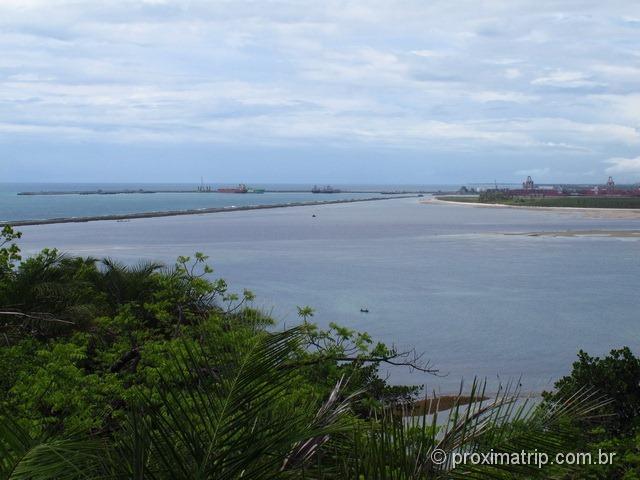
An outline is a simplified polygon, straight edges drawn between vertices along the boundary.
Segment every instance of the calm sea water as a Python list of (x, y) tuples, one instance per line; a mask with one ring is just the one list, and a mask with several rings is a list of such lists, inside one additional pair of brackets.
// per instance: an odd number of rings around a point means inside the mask
[[(308, 190), (308, 193), (266, 193), (262, 194), (202, 193), (166, 193), (99, 195), (72, 195), (18, 196), (17, 192), (48, 191), (94, 191), (100, 189), (107, 191), (122, 190), (195, 190), (198, 184), (66, 184), (6, 184), (0, 184), (0, 221), (35, 220), (66, 217), (99, 216), (130, 213), (213, 208), (236, 206), (263, 205), (324, 200), (368, 198), (376, 195), (365, 193), (314, 194), (310, 192), (312, 185), (250, 185), (254, 188), (266, 188), (270, 190)], [(339, 186), (345, 190), (368, 190), (373, 191), (391, 187), (371, 186), (347, 186)], [(222, 185), (211, 185), (214, 190)]]
[[(504, 233), (569, 230), (638, 229), (638, 220), (596, 219), (575, 213), (420, 204), (418, 199), (397, 199), (385, 201), (161, 218), (23, 227), (22, 248), (31, 253), (48, 245), (82, 255), (109, 256), (132, 262), (142, 257), (172, 263), (177, 255), (201, 251), (209, 255), (218, 275), (227, 279), (235, 289), (250, 288), (258, 295), (257, 305), (271, 312), (285, 325), (296, 324), (296, 305), (309, 305), (316, 309), (315, 321), (325, 325), (332, 321), (370, 332), (375, 338), (405, 349), (414, 347), (446, 375), (440, 378), (393, 368), (391, 379), (398, 383), (418, 383), (444, 393), (456, 391), (462, 378), (469, 382), (475, 376), (486, 377), (492, 385), (522, 376), (523, 388), (533, 392), (550, 387), (553, 380), (568, 372), (579, 348), (600, 355), (623, 344), (639, 349), (640, 296), (636, 287), (640, 268), (640, 241), (633, 239), (601, 237), (562, 238), (508, 235)], [(363, 315), (359, 310), (366, 306), (371, 312)]]

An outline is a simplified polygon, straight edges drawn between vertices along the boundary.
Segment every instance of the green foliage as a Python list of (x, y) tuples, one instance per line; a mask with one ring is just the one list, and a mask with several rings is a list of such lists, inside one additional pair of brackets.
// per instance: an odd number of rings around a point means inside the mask
[(479, 196), (474, 194), (475, 195), (455, 195), (437, 196), (436, 199), (439, 200), (454, 202), (473, 203), (479, 203)]
[(574, 447), (595, 453), (599, 450), (616, 453), (616, 461), (613, 465), (585, 467), (584, 478), (592, 478), (623, 479), (640, 478), (640, 424), (638, 416), (640, 412), (640, 359), (633, 355), (630, 348), (613, 349), (605, 358), (593, 357), (581, 350), (578, 355), (578, 361), (574, 362), (571, 374), (562, 378), (555, 383), (556, 391), (543, 393), (545, 402), (554, 402), (561, 395), (573, 395), (585, 389), (589, 389), (605, 393), (610, 401), (600, 409), (595, 417), (572, 422)]
[(188, 347), (171, 355), (171, 361), (176, 368), (171, 376), (162, 376), (156, 389), (157, 399), (147, 396), (140, 398), (140, 409), (135, 410), (127, 425), (128, 431), (115, 455), (117, 462), (109, 461), (107, 467), (111, 475), (129, 478), (146, 468), (149, 476), (177, 479), (208, 478), (278, 478), (284, 472), (291, 473), (304, 467), (304, 457), (327, 440), (327, 435), (344, 429), (342, 419), (347, 413), (344, 402), (321, 403), (309, 397), (305, 403), (291, 403), (287, 394), (298, 379), (294, 371), (282, 368), (299, 347), (302, 333), (294, 329), (279, 334), (255, 336), (249, 339), (242, 335), (227, 336), (227, 348), (221, 350), (214, 339), (208, 339), (199, 347)]
[(237, 316), (239, 324), (266, 326), (271, 321), (247, 306), (254, 296), (247, 290), (237, 302), (222, 280), (209, 281), (204, 276), (212, 272), (204, 255), (196, 254), (194, 262), (183, 256), (174, 269), (164, 270), (160, 264), (148, 263), (126, 266), (109, 259), (98, 262), (91, 258), (68, 257), (55, 250), (46, 249), (13, 267), (0, 283), (0, 339), (4, 340), (0, 353), (1, 364), (14, 367), (0, 369), (0, 407), (14, 414), (33, 431), (36, 427), (47, 432), (61, 432), (71, 429), (84, 431), (115, 428), (129, 400), (131, 386), (149, 389), (166, 363), (163, 356), (176, 340), (186, 337), (194, 338), (209, 330), (223, 330), (213, 324), (227, 324)]
[(21, 238), (21, 232), (14, 231), (12, 227), (8, 225), (5, 225), (0, 233), (0, 281), (14, 269), (15, 263), (21, 260), (20, 250), (18, 245), (13, 241)]
[(91, 471), (98, 463), (99, 445), (92, 439), (80, 437), (69, 436), (65, 438), (57, 438), (42, 432), (32, 434), (10, 416), (0, 416), (0, 480), (74, 480), (92, 478)]
[(507, 190), (498, 190), (493, 189), (480, 192), (479, 196), (448, 196), (436, 197), (440, 200), (469, 203), (487, 203), (492, 204), (497, 203), (506, 205), (540, 207), (560, 207), (583, 208), (595, 208), (636, 209), (640, 208), (640, 197), (594, 196), (519, 196), (515, 196)]
[(587, 196), (572, 196), (560, 197), (555, 196), (549, 197), (514, 198), (511, 203), (524, 206), (555, 207), (590, 208), (604, 208), (625, 209), (629, 208), (634, 209), (640, 208), (640, 197), (618, 197), (596, 196), (591, 197)]
[(314, 309), (309, 306), (304, 306), (302, 307), (298, 306), (297, 308), (298, 314), (298, 316), (302, 318), (305, 322), (315, 314)]
[(0, 418), (0, 478), (160, 478), (164, 479), (227, 478), (263, 479), (290, 476), (306, 467), (307, 461), (333, 434), (343, 431), (347, 425), (349, 399), (339, 400), (339, 384), (334, 389), (334, 394), (324, 402), (309, 398), (303, 403), (290, 403), (287, 393), (298, 379), (294, 371), (281, 368), (299, 348), (302, 336), (296, 329), (278, 334), (247, 337), (237, 332), (227, 334), (225, 348), (220, 348), (218, 339), (205, 338), (203, 343), (177, 342), (165, 355), (166, 363), (153, 387), (147, 390), (134, 389), (129, 410), (116, 432), (94, 431), (83, 437), (73, 435), (57, 438), (49, 433), (28, 430), (7, 416)]
[[(428, 479), (461, 478), (547, 478), (550, 471), (558, 478), (576, 472), (572, 466), (539, 469), (537, 465), (464, 465), (452, 470), (453, 454), (492, 451), (510, 453), (540, 449), (550, 454), (567, 450), (569, 446), (562, 420), (567, 415), (581, 417), (597, 407), (589, 395), (561, 403), (551, 411), (524, 405), (516, 408), (510, 392), (505, 391), (489, 402), (482, 403), (483, 389), (476, 383), (470, 395), (472, 402), (467, 408), (457, 403), (443, 423), (437, 417), (403, 420), (394, 409), (382, 408), (376, 417), (365, 422), (352, 417), (348, 411), (357, 398), (342, 395), (343, 382), (338, 382), (325, 401), (308, 398), (306, 402), (292, 402), (289, 393), (299, 380), (294, 371), (284, 368), (303, 340), (299, 328), (282, 333), (248, 339), (240, 337), (236, 349), (221, 350), (208, 342), (200, 346), (187, 346), (171, 352), (168, 358), (173, 367), (170, 375), (162, 376), (153, 391), (139, 395), (116, 433), (96, 432), (84, 438), (72, 435), (64, 437), (30, 433), (7, 417), (0, 419), (0, 452), (4, 461), (0, 464), (0, 478), (80, 478), (165, 479), (218, 478), (319, 478)], [(436, 448), (446, 453), (450, 460), (441, 465), (435, 462), (432, 454)]]
[[(53, 249), (46, 249), (12, 267), (11, 276), (5, 277), (1, 288), (0, 332), (5, 340), (0, 356), (3, 365), (16, 365), (0, 372), (0, 408), (16, 415), (30, 432), (96, 431), (117, 429), (134, 395), (132, 388), (153, 396), (152, 390), (170, 364), (166, 359), (167, 351), (176, 348), (176, 342), (202, 342), (204, 338), (216, 338), (219, 348), (228, 348), (229, 335), (251, 338), (265, 334), (273, 320), (250, 306), (255, 294), (245, 289), (240, 296), (230, 292), (224, 279), (210, 280), (213, 270), (207, 263), (207, 256), (197, 252), (193, 257), (179, 257), (173, 269), (149, 261), (130, 266), (110, 259), (101, 260), (66, 256)], [(365, 416), (370, 406), (386, 398), (409, 398), (414, 389), (389, 386), (377, 376), (377, 369), (384, 356), (392, 354), (382, 345), (374, 344), (368, 335), (333, 325), (325, 332), (306, 321), (302, 341), (288, 367), (297, 376), (299, 385), (292, 397), (296, 403), (328, 395), (344, 375), (350, 378), (344, 393), (366, 391), (360, 413)], [(305, 320), (314, 314), (309, 306), (299, 310)], [(323, 341), (325, 347), (317, 350), (312, 344)], [(345, 358), (354, 354), (353, 361)]]
[[(295, 363), (303, 369), (316, 393), (320, 387), (326, 393), (329, 386), (334, 384), (342, 378), (349, 378), (345, 391), (352, 392), (363, 390), (359, 404), (355, 407), (355, 411), (365, 418), (371, 410), (384, 404), (398, 404), (412, 401), (420, 390), (420, 386), (391, 386), (379, 377), (378, 371), (382, 363), (400, 361), (411, 352), (400, 352), (379, 342), (374, 342), (369, 334), (344, 327), (332, 322), (327, 329), (321, 329), (316, 325), (305, 321), (302, 326), (305, 336), (304, 348), (299, 353), (299, 360)], [(407, 366), (419, 366), (408, 360)]]
[(87, 373), (83, 367), (87, 357), (86, 347), (71, 342), (53, 344), (50, 349), (41, 349), (36, 352), (35, 368), (27, 375), (21, 375), (8, 392), (12, 402), (19, 405), (25, 416), (29, 413), (37, 418), (32, 422), (34, 427), (38, 426), (51, 433), (68, 430), (100, 428), (104, 422), (102, 409), (116, 399), (121, 392), (121, 386), (113, 374), (107, 373)]
[[(551, 452), (566, 447), (566, 438), (581, 438), (586, 449), (604, 446), (618, 451), (626, 463), (616, 470), (588, 470), (588, 474), (631, 478), (638, 463), (638, 438), (634, 423), (637, 416), (638, 360), (626, 349), (602, 360), (582, 354), (571, 376), (559, 382), (560, 391), (569, 391), (571, 403), (560, 394), (548, 395), (542, 408), (517, 409), (505, 391), (487, 404), (481, 387), (474, 383), (468, 409), (456, 402), (449, 418), (440, 423), (435, 415), (403, 419), (399, 413), (410, 408), (420, 388), (412, 386), (390, 386), (378, 373), (382, 364), (400, 365), (434, 373), (413, 351), (404, 352), (375, 341), (369, 335), (332, 322), (325, 330), (308, 321), (315, 314), (311, 307), (298, 307), (301, 326), (278, 333), (272, 332), (273, 320), (251, 306), (255, 295), (246, 289), (240, 295), (230, 291), (224, 279), (211, 279), (213, 271), (202, 253), (179, 258), (171, 269), (149, 261), (130, 266), (108, 259), (69, 257), (49, 248), (21, 262), (16, 232), (5, 228), (0, 246), (3, 274), (0, 280), (0, 445), (0, 479), (173, 478), (398, 478), (452, 478), (459, 472), (432, 464), (429, 455), (436, 446), (450, 452), (545, 448)], [(476, 478), (544, 478), (544, 472), (523, 469), (465, 468), (459, 474)], [(620, 417), (619, 424), (593, 421), (593, 414), (610, 413), (591, 393), (595, 389), (613, 392), (610, 408)], [(560, 478), (573, 473), (557, 468), (547, 471)]]
[(442, 197), (443, 200), (460, 201), (464, 202), (497, 203), (508, 205), (540, 207), (560, 207), (583, 208), (595, 208), (634, 209), (640, 208), (640, 197), (593, 196), (514, 196), (507, 190), (488, 190), (480, 193), (478, 198), (470, 197)]
[[(518, 391), (508, 386), (492, 399), (485, 400), (484, 383), (473, 382), (466, 405), (456, 401), (451, 411), (442, 418), (436, 413), (430, 417), (425, 413), (421, 416), (399, 417), (398, 410), (383, 408), (374, 422), (360, 424), (353, 437), (353, 446), (346, 453), (345, 470), (341, 478), (394, 479), (426, 479), (445, 478), (449, 479), (526, 478), (550, 478), (548, 468), (539, 469), (536, 464), (453, 465), (454, 456), (478, 452), (498, 452), (504, 454), (518, 454), (522, 451), (532, 452), (536, 449), (551, 455), (570, 448), (564, 418), (583, 418), (599, 407), (601, 401), (588, 392), (576, 397), (563, 399), (549, 408), (540, 408), (526, 401), (518, 402)], [(438, 464), (432, 454), (437, 449), (446, 455), (444, 462)], [(574, 472), (572, 467), (560, 467), (554, 472), (560, 475)]]
[[(608, 434), (615, 435), (622, 433), (629, 433), (637, 430), (640, 410), (640, 359), (634, 356), (628, 346), (621, 349), (613, 350), (605, 358), (593, 357), (581, 350), (578, 355), (578, 361), (574, 362), (571, 374), (558, 380), (555, 385), (558, 392), (565, 394), (575, 392), (586, 387), (595, 389), (608, 395), (611, 400), (603, 413), (610, 414), (605, 417), (599, 419), (596, 425), (603, 426)], [(557, 394), (547, 393), (544, 398), (553, 399)]]
[(501, 203), (510, 199), (511, 195), (505, 190), (499, 190), (491, 189), (480, 192), (478, 199), (479, 203)]

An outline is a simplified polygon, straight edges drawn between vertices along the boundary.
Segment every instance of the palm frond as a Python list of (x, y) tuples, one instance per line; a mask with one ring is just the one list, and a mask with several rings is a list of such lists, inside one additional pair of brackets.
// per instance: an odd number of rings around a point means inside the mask
[[(155, 399), (139, 398), (139, 407), (129, 421), (128, 434), (120, 452), (138, 452), (132, 457), (123, 456), (116, 465), (127, 466), (120, 476), (131, 476), (144, 470), (147, 475), (168, 478), (266, 479), (280, 477), (282, 473), (303, 468), (331, 434), (346, 430), (347, 425), (340, 422), (349, 409), (351, 398), (340, 400), (342, 381), (337, 384), (328, 400), (317, 409), (312, 405), (291, 405), (285, 401), (296, 380), (296, 374), (281, 368), (299, 348), (304, 334), (299, 328), (281, 333), (255, 336), (250, 339), (240, 336), (221, 349), (214, 346), (197, 347), (185, 343), (180, 351), (176, 351), (170, 361), (173, 366), (171, 377), (164, 374)], [(237, 348), (228, 348), (235, 343)]]
[(49, 438), (45, 436), (35, 437), (31, 436), (26, 429), (8, 415), (0, 415), (0, 480), (48, 480), (52, 479), (69, 480), (76, 480), (88, 478), (94, 474), (103, 445), (97, 442), (78, 437), (72, 437), (64, 439)]
[(133, 266), (129, 266), (109, 258), (104, 258), (101, 262), (102, 269), (101, 270), (100, 287), (107, 293), (109, 301), (114, 308), (125, 303), (132, 302), (142, 303), (149, 297), (154, 285), (152, 281), (153, 275), (164, 266), (160, 263), (147, 261), (141, 262)]
[[(563, 420), (580, 418), (598, 411), (608, 400), (595, 392), (586, 390), (577, 395), (573, 395), (554, 405), (542, 405), (530, 399), (521, 397), (518, 389), (508, 385), (499, 391), (492, 400), (486, 400), (486, 384), (474, 381), (469, 394), (464, 396), (466, 402), (459, 402), (447, 413), (443, 421), (438, 414), (426, 415), (430, 408), (426, 408), (422, 416), (400, 417), (394, 409), (384, 409), (373, 423), (359, 427), (353, 436), (352, 452), (344, 466), (344, 475), (351, 478), (392, 479), (478, 478), (515, 478), (514, 475), (522, 475), (526, 478), (545, 478), (545, 470), (534, 464), (457, 465), (455, 469), (451, 459), (476, 452), (514, 453), (539, 451), (552, 455), (568, 447), (569, 433)], [(442, 458), (434, 457), (434, 451), (441, 451)]]

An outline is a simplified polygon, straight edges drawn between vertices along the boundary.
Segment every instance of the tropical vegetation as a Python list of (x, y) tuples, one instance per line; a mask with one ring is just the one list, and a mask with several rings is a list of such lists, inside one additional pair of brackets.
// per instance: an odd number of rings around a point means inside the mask
[[(508, 385), (489, 396), (481, 382), (474, 382), (446, 414), (431, 405), (416, 416), (413, 404), (422, 395), (418, 386), (392, 387), (378, 374), (382, 364), (393, 364), (437, 374), (416, 352), (398, 350), (375, 341), (368, 335), (332, 323), (326, 330), (314, 325), (312, 308), (299, 307), (300, 325), (284, 330), (267, 315), (252, 306), (253, 292), (233, 293), (224, 280), (215, 279), (204, 254), (179, 258), (170, 268), (150, 261), (128, 266), (114, 260), (69, 256), (50, 248), (23, 259), (18, 245), (21, 234), (6, 226), (0, 237), (0, 479), (257, 479), (280, 478), (341, 479), (532, 478), (637, 478), (640, 361), (626, 348), (600, 360), (581, 352), (573, 371), (539, 402), (518, 398), (517, 388)], [(550, 454), (578, 448), (588, 451), (609, 447), (623, 457), (614, 465), (585, 467), (568, 465), (453, 465), (452, 456), (464, 453), (542, 451)], [(449, 455), (443, 462), (433, 452)]]
[(608, 196), (519, 196), (515, 196), (507, 191), (501, 190), (486, 190), (477, 195), (470, 195), (446, 196), (438, 197), (439, 200), (472, 203), (501, 204), (515, 206), (546, 207), (596, 208), (631, 209), (640, 209), (640, 197)]

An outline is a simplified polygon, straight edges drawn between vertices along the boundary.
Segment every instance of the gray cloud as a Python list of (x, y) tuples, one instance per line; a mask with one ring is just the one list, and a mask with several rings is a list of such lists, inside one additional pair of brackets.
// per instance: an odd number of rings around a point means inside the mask
[(612, 158), (607, 160), (606, 163), (611, 165), (605, 169), (607, 173), (616, 174), (623, 174), (640, 175), (640, 156), (633, 158)]
[[(426, 157), (475, 152), (468, 164), (469, 179), (503, 168), (503, 162), (492, 164), (493, 155), (507, 153), (513, 157), (513, 175), (528, 171), (539, 172), (550, 178), (580, 164), (580, 171), (615, 172), (633, 181), (640, 173), (602, 160), (635, 157), (639, 148), (640, 96), (640, 57), (634, 47), (640, 39), (640, 7), (630, 2), (538, 1), (487, 2), (480, 10), (476, 2), (368, 1), (347, 2), (122, 0), (99, 2), (60, 0), (5, 0), (0, 3), (0, 145), (22, 139), (27, 142), (85, 144), (88, 150), (93, 143), (125, 145), (204, 144), (213, 152), (221, 145), (246, 145), (269, 149), (325, 145), (344, 149), (395, 148), (425, 152)], [(553, 160), (540, 167), (539, 156), (553, 154)], [(306, 162), (319, 161), (325, 153), (318, 149), (317, 158), (306, 156)]]

